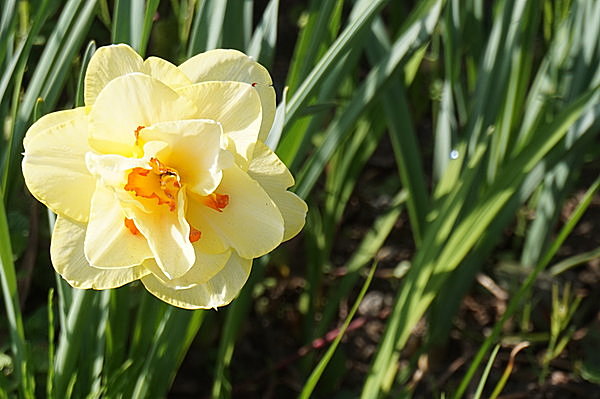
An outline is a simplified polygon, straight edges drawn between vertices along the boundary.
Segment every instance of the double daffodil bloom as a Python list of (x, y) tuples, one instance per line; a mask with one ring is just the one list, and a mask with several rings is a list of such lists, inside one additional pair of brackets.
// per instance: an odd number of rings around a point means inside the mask
[(51, 242), (51, 259), (56, 271), (75, 288), (112, 289), (139, 279), (148, 291), (164, 301), (182, 308), (214, 308), (228, 304), (239, 292), (249, 275), (253, 259), (269, 252), (298, 233), (304, 225), (307, 204), (287, 189), (295, 183), (288, 169), (264, 143), (274, 118), (275, 96), (267, 69), (236, 50), (215, 50), (200, 54), (177, 66), (154, 56), (144, 60), (126, 44), (99, 48), (90, 61), (85, 78), (85, 106), (46, 115), (31, 126), (24, 140), (23, 172), (27, 186), (34, 196), (58, 215)]

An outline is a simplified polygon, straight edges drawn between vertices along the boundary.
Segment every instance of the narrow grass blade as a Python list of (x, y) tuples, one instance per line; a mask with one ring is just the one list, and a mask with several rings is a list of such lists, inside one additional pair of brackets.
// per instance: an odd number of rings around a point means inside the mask
[(151, 396), (161, 397), (165, 395), (172, 382), (179, 365), (200, 326), (204, 316), (204, 311), (189, 311), (168, 307), (162, 317), (154, 333), (147, 353), (143, 357), (144, 361), (131, 396), (133, 398), (144, 398)]
[(3, 65), (7, 53), (9, 49), (9, 36), (11, 31), (11, 27), (14, 23), (15, 16), (15, 12), (17, 9), (17, 0), (3, 0), (2, 5), (2, 13), (0, 19), (0, 65)]
[[(417, 246), (421, 243), (424, 228), (425, 218), (428, 202), (428, 197), (425, 185), (426, 180), (415, 131), (409, 109), (409, 105), (406, 96), (406, 91), (399, 76), (392, 78), (383, 93), (381, 102), (389, 128), (389, 134), (392, 144), (401, 180), (409, 195), (407, 206), (414, 239)], [(372, 65), (382, 59), (390, 50), (389, 40), (380, 20), (373, 24), (371, 45), (367, 47), (367, 55)], [(427, 3), (422, 3), (422, 7), (427, 10)], [(422, 46), (424, 50), (427, 46), (425, 42)]]
[(572, 268), (577, 266), (600, 258), (600, 246), (599, 248), (576, 255), (563, 260), (556, 264), (551, 267), (549, 272), (550, 276), (555, 277), (564, 272)]
[(104, 377), (103, 375), (105, 363), (106, 335), (106, 329), (108, 320), (111, 292), (107, 290), (99, 293), (97, 318), (94, 324), (91, 326), (89, 335), (90, 343), (87, 347), (89, 352), (84, 363), (89, 366), (89, 376), (85, 385), (89, 388), (89, 397), (96, 397), (100, 398), (104, 389), (103, 385)]
[(143, 28), (140, 33), (139, 38), (139, 43), (133, 42), (134, 48), (138, 49), (140, 55), (144, 58), (146, 51), (152, 28), (154, 19), (160, 2), (160, 0), (149, 0), (146, 5), (144, 13)]
[(113, 379), (118, 374), (118, 370), (126, 363), (127, 355), (127, 349), (129, 345), (130, 333), (133, 329), (133, 322), (131, 319), (132, 309), (136, 307), (139, 303), (134, 299), (137, 292), (129, 287), (125, 287), (119, 289), (111, 290), (110, 299), (108, 306), (108, 311), (109, 315), (106, 330), (106, 346), (105, 355), (106, 359), (104, 367), (105, 374)]
[(495, 359), (500, 348), (500, 345), (496, 345), (489, 358), (481, 377), (476, 390), (473, 396), (473, 399), (480, 399), (483, 392), (484, 387), (490, 372)]
[(55, 333), (56, 325), (55, 327), (54, 308), (54, 289), (50, 288), (48, 295), (47, 311), (48, 315), (48, 372), (46, 380), (46, 397), (50, 398), (53, 391), (54, 370), (55, 352)]
[[(351, 195), (357, 186), (360, 175), (369, 159), (376, 149), (383, 135), (385, 126), (380, 110), (374, 108), (366, 117), (359, 120), (351, 137), (338, 148), (335, 155), (330, 161), (324, 189), (325, 198), (322, 215), (315, 213), (309, 214), (309, 221), (310, 231), (305, 235), (308, 249), (307, 263), (307, 281), (303, 295), (307, 304), (305, 316), (305, 336), (307, 341), (314, 339), (320, 334), (315, 332), (328, 327), (329, 321), (322, 319), (315, 327), (315, 313), (319, 307), (319, 293), (322, 292), (323, 271), (330, 262), (338, 226), (343, 222), (343, 215)], [(350, 289), (358, 277), (358, 269), (354, 269), (345, 276), (342, 284), (336, 286), (341, 289), (343, 287)], [(334, 314), (342, 297), (327, 301), (323, 313)], [(394, 191), (400, 185), (394, 180), (389, 184)], [(374, 192), (373, 196), (378, 196), (379, 192)], [(364, 260), (367, 264), (371, 258)], [(375, 250), (371, 248), (365, 251)], [(338, 291), (340, 295), (344, 294)]]
[(61, 45), (61, 49), (53, 63), (52, 67), (52, 71), (48, 76), (40, 95), (48, 105), (49, 107), (53, 109), (61, 93), (64, 83), (70, 72), (70, 65), (82, 46), (85, 37), (89, 29), (96, 10), (96, 0), (90, 0), (84, 4), (78, 12), (70, 30)]
[(222, 33), (224, 25), (224, 20), (228, 2), (227, 0), (207, 0), (198, 2), (198, 6), (190, 35), (191, 39), (189, 43), (187, 54), (188, 58), (198, 53), (217, 48), (219, 47), (222, 39)]
[(271, 0), (264, 12), (260, 23), (255, 30), (249, 43), (247, 49), (247, 54), (251, 56), (265, 66), (270, 67), (273, 61), (277, 39), (278, 16), (279, 0)]
[(518, 352), (530, 345), (529, 342), (522, 342), (515, 346), (511, 352), (510, 356), (509, 361), (500, 379), (496, 385), (491, 395), (490, 394), (490, 399), (496, 399), (503, 389), (512, 371), (514, 366), (515, 358)]
[[(377, 96), (381, 88), (393, 74), (395, 70), (406, 57), (406, 56), (426, 42), (437, 23), (443, 1), (431, 2), (427, 13), (411, 25), (407, 29), (396, 41), (387, 56), (374, 67), (356, 92), (349, 104), (341, 110), (329, 126), (325, 134), (325, 140), (315, 153), (306, 163), (299, 176), (297, 192), (301, 197), (305, 197), (312, 189), (327, 162), (341, 141), (345, 138), (364, 110)], [(292, 107), (291, 102), (287, 106)]]
[[(313, 104), (304, 108), (296, 121), (286, 122), (285, 132), (278, 150), (278, 154), (284, 163), (294, 172), (300, 168), (300, 162), (304, 159), (313, 136), (320, 131), (330, 110), (336, 101), (335, 97), (340, 88), (339, 83), (345, 79), (356, 67), (361, 49), (357, 46), (345, 53), (324, 77), (323, 84), (315, 90), (313, 97)], [(287, 80), (288, 84), (295, 82), (296, 88), (320, 59), (328, 50), (338, 35), (342, 24), (342, 12), (343, 0), (338, 0), (332, 10), (333, 3), (320, 3), (314, 0), (307, 11), (307, 17), (301, 31), (294, 50), (294, 55), (288, 73)], [(321, 26), (317, 23), (321, 20), (323, 13), (328, 17), (323, 19), (325, 25)], [(353, 9), (359, 6), (355, 3)]]
[[(591, 8), (591, 3), (575, 2), (571, 7), (569, 17), (558, 32), (557, 42), (553, 42), (546, 66), (540, 73), (540, 82), (535, 91), (537, 95), (546, 97), (542, 107), (538, 107), (536, 102), (532, 103), (533, 115), (527, 115), (530, 122), (534, 115), (541, 119), (554, 112), (553, 106), (554, 100), (547, 98), (550, 94), (543, 91), (558, 90), (564, 101), (570, 101), (578, 95), (600, 83), (598, 71), (595, 66), (600, 60), (600, 40), (585, 40), (594, 36), (598, 28), (592, 23), (585, 23), (585, 14), (594, 19), (600, 18), (600, 3)], [(524, 265), (534, 265), (538, 260), (543, 248), (547, 245), (552, 227), (557, 221), (558, 208), (566, 195), (572, 180), (569, 177), (577, 173), (583, 161), (583, 155), (587, 147), (583, 146), (579, 151), (571, 150), (571, 154), (567, 156), (547, 174), (544, 186), (538, 200), (539, 207), (543, 207), (543, 212), (538, 212), (538, 216), (529, 228), (521, 261)], [(579, 136), (589, 128), (590, 120), (585, 127), (585, 120), (571, 127), (566, 145), (569, 146), (577, 144)], [(561, 72), (567, 65), (578, 72), (571, 74)], [(566, 39), (570, 40), (569, 46), (563, 45)]]
[(273, 124), (265, 142), (268, 147), (274, 151), (276, 150), (280, 140), (283, 128), (285, 118), (286, 108), (287, 95), (288, 91), (287, 87), (283, 90), (281, 102), (277, 107), (274, 119)]
[(144, 57), (152, 26), (154, 16), (158, 8), (159, 0), (115, 0), (114, 9), (114, 16), (112, 22), (112, 39), (113, 43), (125, 43), (129, 44), (143, 57)]
[[(498, 213), (519, 187), (525, 177), (564, 136), (571, 125), (578, 120), (583, 113), (591, 108), (596, 115), (600, 110), (600, 106), (589, 105), (595, 93), (591, 91), (563, 111), (550, 125), (543, 128), (543, 134), (538, 143), (535, 139), (521, 154), (511, 161), (511, 167), (506, 169), (489, 190), (487, 196), (483, 198), (452, 232), (447, 241), (442, 238), (443, 247), (438, 243), (445, 229), (435, 229), (419, 251), (392, 312), (387, 329), (363, 391), (363, 398), (375, 397), (381, 389), (389, 389), (395, 371), (391, 366), (398, 357), (398, 350), (403, 347), (413, 328), (428, 307), (450, 272), (454, 270), (476, 243)], [(427, 250), (436, 246), (442, 250), (438, 253)], [(470, 162), (473, 166), (479, 162), (473, 157)], [(455, 206), (448, 209), (457, 212), (459, 207)], [(441, 213), (439, 219), (444, 220), (446, 215)], [(470, 189), (462, 195), (467, 195)], [(464, 198), (459, 203), (464, 203)]]
[(359, 245), (346, 265), (346, 274), (339, 283), (336, 283), (334, 291), (328, 295), (328, 304), (323, 310), (321, 318), (319, 323), (315, 330), (315, 336), (319, 336), (323, 334), (335, 316), (340, 302), (346, 296), (347, 296), (359, 277), (360, 270), (371, 261), (382, 246), (392, 230), (402, 211), (402, 206), (406, 201), (408, 196), (406, 191), (401, 191), (393, 199), (390, 209), (380, 216), (375, 220), (371, 229), (367, 232)]
[(454, 399), (458, 399), (462, 397), (476, 370), (485, 355), (493, 343), (497, 341), (504, 324), (514, 313), (520, 305), (532, 286), (540, 272), (544, 270), (554, 256), (585, 213), (593, 198), (600, 188), (600, 176), (589, 188), (567, 222), (563, 227), (552, 245), (516, 292), (512, 297), (505, 311), (477, 352), (453, 397)]
[(254, 20), (254, 0), (241, 0), (236, 1), (229, 1), (226, 8), (223, 25), (227, 27), (222, 32), (221, 48), (229, 48), (238, 49), (242, 51), (248, 48), (252, 35)]
[(6, 212), (3, 201), (0, 201), (0, 281), (2, 288), (8, 322), (8, 327), (10, 335), (10, 345), (14, 358), (16, 378), (19, 383), (19, 393), (24, 398), (34, 398), (34, 381), (29, 369), (27, 353), (27, 346), (24, 333), (22, 318), (17, 290), (17, 283), (10, 238), (6, 216)]
[(337, 0), (314, 1), (312, 0), (306, 13), (306, 18), (298, 39), (294, 52), (288, 74), (286, 83), (293, 94), (300, 84), (301, 81), (306, 78), (312, 67), (317, 63), (319, 55), (323, 51), (322, 47), (330, 41), (328, 28), (332, 20), (335, 20), (335, 8), (339, 8), (343, 1)]
[(338, 335), (333, 342), (321, 360), (315, 368), (304, 385), (299, 397), (303, 399), (310, 398), (312, 393), (339, 344), (357, 310), (369, 287), (375, 272), (377, 264), (375, 262), (371, 268), (368, 276), (362, 287), (360, 292), (349, 313), (340, 330)]
[(19, 111), (23, 78), (26, 70), (27, 62), (35, 37), (38, 35), (47, 17), (49, 0), (45, 0), (40, 5), (26, 38), (16, 50), (11, 61), (0, 79), (0, 106), (4, 102), (6, 90), (12, 82), (13, 88), (13, 93), (11, 109), (11, 117), (12, 121), (10, 135), (8, 139), (8, 146), (0, 151), (0, 158), (3, 168), (1, 185), (4, 196), (4, 201), (7, 202), (10, 192), (9, 183), (16, 178), (13, 174), (17, 173), (12, 166), (15, 162), (13, 157), (17, 156), (17, 152), (14, 147), (20, 147), (20, 141), (14, 138), (17, 129), (15, 121)]
[(84, 105), (84, 87), (85, 73), (87, 69), (87, 66), (92, 56), (96, 50), (96, 45), (94, 41), (90, 41), (85, 51), (82, 59), (82, 63), (77, 83), (77, 87), (75, 103), (76, 107)]
[(335, 64), (339, 62), (346, 52), (351, 48), (356, 46), (361, 39), (362, 34), (364, 34), (375, 16), (388, 0), (374, 0), (369, 5), (361, 16), (352, 22), (340, 35), (313, 69), (294, 93), (288, 104), (288, 112), (286, 116), (286, 125), (297, 117), (300, 110), (307, 102), (314, 92), (315, 88), (319, 86), (326, 74)]
[(131, 43), (132, 37), (130, 29), (131, 13), (130, 0), (115, 0), (113, 12), (112, 29), (111, 35), (113, 43)]
[(61, 331), (58, 345), (55, 356), (55, 360), (53, 390), (53, 398), (61, 398), (66, 397), (69, 390), (73, 389), (77, 379), (78, 357), (81, 353), (83, 338), (82, 333), (89, 324), (95, 313), (94, 292), (83, 290), (75, 290), (73, 293), (73, 301), (70, 308), (65, 325), (61, 326)]
[(11, 139), (10, 149), (5, 167), (9, 168), (5, 196), (10, 194), (13, 188), (13, 182), (16, 178), (20, 159), (21, 143), (27, 127), (31, 120), (33, 109), (39, 97), (43, 97), (48, 109), (52, 109), (55, 105), (60, 91), (69, 72), (70, 63), (81, 44), (94, 15), (96, 0), (91, 0), (84, 3), (82, 0), (69, 0), (65, 6), (58, 20), (57, 25), (65, 28), (54, 30), (46, 45), (28, 86), (19, 109)]
[(232, 359), (235, 348), (235, 344), (243, 322), (251, 306), (252, 294), (255, 284), (263, 279), (267, 257), (263, 257), (254, 261), (252, 273), (249, 278), (237, 299), (228, 307), (226, 319), (222, 329), (223, 333), (219, 345), (216, 364), (214, 368), (215, 377), (211, 391), (211, 397), (214, 399), (223, 399), (231, 397), (231, 385), (228, 374), (228, 370)]

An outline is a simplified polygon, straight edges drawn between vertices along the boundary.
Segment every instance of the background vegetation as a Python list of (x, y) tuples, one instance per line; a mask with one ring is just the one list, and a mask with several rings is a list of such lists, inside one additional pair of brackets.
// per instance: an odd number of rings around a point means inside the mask
[[(598, 397), (600, 378), (599, 258), (600, 250), (600, 148), (598, 137), (600, 122), (600, 2), (583, 0), (429, 0), (415, 1), (379, 0), (170, 0), (0, 0), (0, 265), (5, 312), (0, 320), (0, 397), (51, 398), (242, 397), (421, 397), (425, 398), (496, 397)], [(220, 47), (241, 49), (270, 69), (281, 102), (269, 142), (297, 177), (295, 191), (310, 203), (307, 224), (302, 235), (256, 262), (249, 282), (234, 304), (218, 311), (184, 311), (159, 302), (137, 284), (106, 292), (73, 290), (54, 274), (47, 254), (53, 217), (25, 191), (20, 170), (23, 135), (32, 121), (49, 112), (82, 103), (81, 77), (96, 46), (126, 41), (144, 56), (157, 55), (177, 63), (201, 51)]]

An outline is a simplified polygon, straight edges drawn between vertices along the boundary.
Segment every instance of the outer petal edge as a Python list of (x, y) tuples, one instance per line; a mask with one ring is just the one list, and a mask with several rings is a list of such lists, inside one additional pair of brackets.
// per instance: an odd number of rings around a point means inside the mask
[(59, 216), (56, 221), (50, 248), (51, 259), (56, 272), (62, 276), (72, 287), (84, 289), (107, 289), (119, 287), (141, 278), (150, 272), (141, 266), (137, 266), (125, 269), (119, 269), (105, 270), (96, 268), (90, 265), (85, 258), (83, 249), (85, 234), (85, 224), (78, 223)]
[(207, 282), (187, 289), (176, 289), (167, 287), (161, 284), (160, 280), (152, 275), (145, 276), (141, 280), (145, 287), (151, 294), (164, 301), (170, 304), (178, 307), (192, 310), (195, 309), (208, 309), (215, 308), (227, 305), (237, 296), (247, 280), (251, 270), (252, 260), (239, 257), (236, 253), (232, 253), (231, 257), (223, 269)]

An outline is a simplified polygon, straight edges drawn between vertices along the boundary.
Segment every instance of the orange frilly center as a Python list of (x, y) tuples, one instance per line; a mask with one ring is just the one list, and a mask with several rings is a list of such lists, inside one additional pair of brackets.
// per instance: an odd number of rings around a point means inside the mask
[[(150, 200), (155, 199), (158, 205), (166, 205), (171, 212), (176, 211), (178, 193), (182, 186), (177, 171), (164, 165), (156, 158), (151, 158), (149, 162), (150, 169), (139, 167), (132, 168), (127, 175), (127, 182), (124, 187), (125, 190), (131, 192), (137, 197)], [(225, 194), (212, 193), (206, 196), (202, 196), (200, 202), (204, 205), (216, 211), (221, 212), (229, 205), (229, 195)], [(142, 235), (132, 219), (124, 218), (124, 226), (134, 235)], [(201, 239), (202, 234), (200, 230), (190, 226), (189, 240), (193, 243)], [(136, 141), (143, 126), (141, 126), (135, 131)]]
[(130, 172), (128, 176), (127, 184), (124, 186), (125, 190), (133, 192), (136, 196), (148, 199), (156, 199), (159, 205), (167, 205), (170, 211), (175, 211), (177, 204), (177, 195), (181, 186), (177, 172), (173, 169), (169, 168), (164, 165), (156, 158), (151, 158), (149, 163), (152, 169), (147, 169), (139, 167), (133, 168)]
[(222, 212), (224, 208), (228, 206), (229, 202), (229, 195), (225, 194), (212, 193), (207, 196), (202, 197), (201, 202), (206, 206), (219, 212)]

